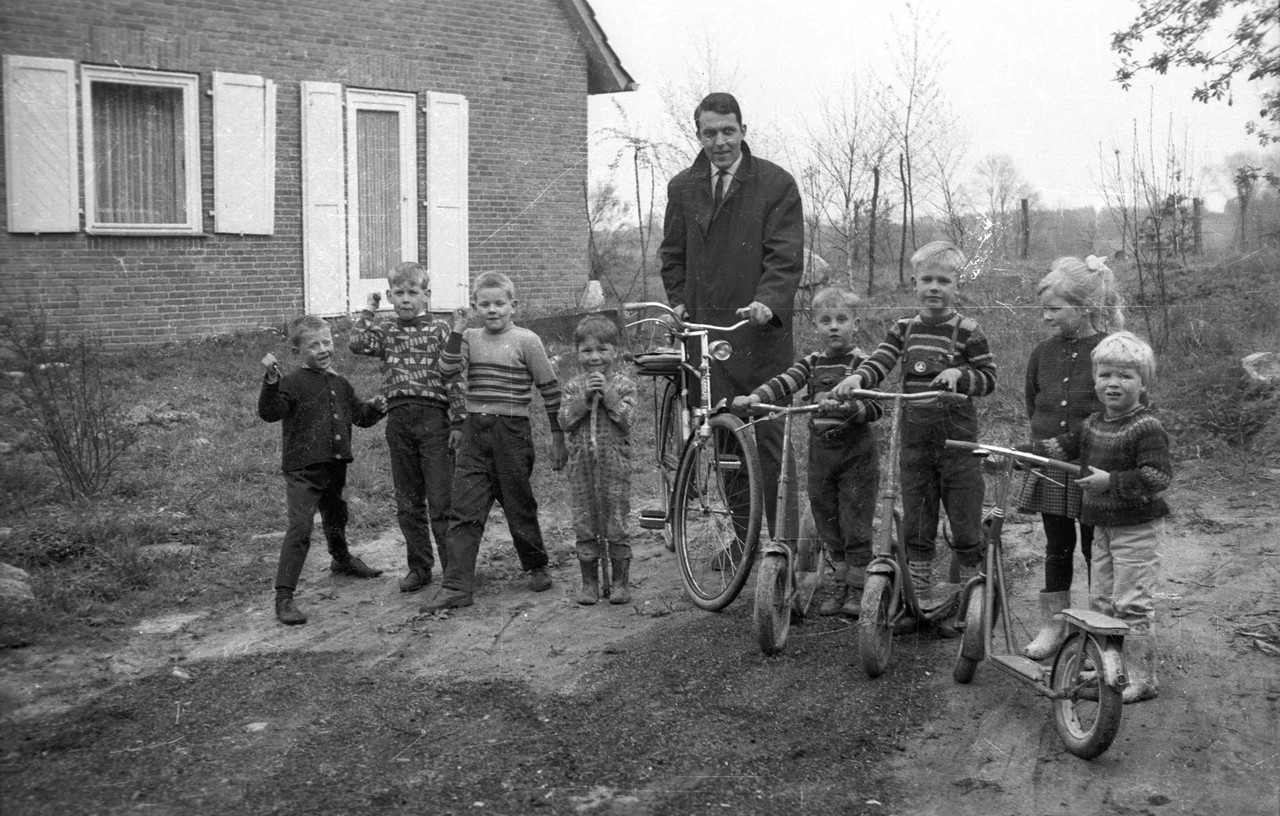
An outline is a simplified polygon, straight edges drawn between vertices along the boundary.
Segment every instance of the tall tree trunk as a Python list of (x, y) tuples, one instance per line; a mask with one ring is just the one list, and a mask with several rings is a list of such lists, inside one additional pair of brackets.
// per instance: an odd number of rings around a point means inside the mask
[(878, 194), (880, 182), (880, 170), (877, 165), (873, 170), (873, 189), (869, 227), (868, 250), (868, 297), (872, 297), (875, 275), (875, 250), (877, 230), (877, 218), (879, 198)]
[(905, 255), (907, 240), (908, 221), (907, 212), (907, 186), (905, 174), (905, 163), (904, 156), (900, 152), (899, 159), (899, 166), (900, 180), (904, 194), (903, 205), (902, 224), (899, 263), (899, 288), (905, 285), (904, 269), (906, 260)]

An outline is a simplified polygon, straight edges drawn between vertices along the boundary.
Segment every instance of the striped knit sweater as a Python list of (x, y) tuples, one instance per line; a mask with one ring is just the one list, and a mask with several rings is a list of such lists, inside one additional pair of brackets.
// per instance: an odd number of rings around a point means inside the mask
[(540, 339), (533, 331), (510, 324), (504, 331), (495, 333), (482, 329), (467, 329), (462, 333), (451, 333), (440, 358), (440, 372), (447, 377), (462, 373), (466, 383), (466, 412), (528, 417), (534, 388), (540, 392), (553, 434), (561, 431), (558, 418), (561, 401), (561, 390), (556, 375)]
[(930, 390), (933, 379), (945, 368), (958, 368), (963, 372), (956, 386), (957, 392), (975, 396), (984, 396), (994, 392), (996, 384), (996, 367), (986, 338), (976, 321), (953, 311), (948, 317), (936, 318), (914, 315), (896, 320), (875, 352), (856, 369), (865, 388), (874, 388), (884, 382), (897, 364), (903, 362), (903, 390), (909, 394)]
[[(799, 360), (784, 372), (755, 389), (752, 393), (766, 403), (776, 403), (787, 399), (808, 387), (808, 403), (813, 403), (826, 396), (829, 391), (867, 358), (861, 348), (856, 348), (833, 358), (824, 351), (812, 353)], [(838, 418), (851, 425), (870, 423), (879, 418), (883, 412), (881, 404), (873, 400), (857, 400), (838, 414)], [(833, 423), (817, 423), (811, 427), (816, 432), (828, 431)]]
[(1154, 414), (1142, 404), (1125, 414), (1111, 419), (1100, 411), (1086, 419), (1080, 433), (1069, 433), (1032, 443), (1032, 450), (1038, 454), (1062, 460), (1075, 461), (1110, 473), (1110, 489), (1101, 495), (1084, 491), (1080, 522), (1084, 524), (1098, 526), (1131, 526), (1166, 516), (1171, 511), (1162, 495), (1172, 481), (1172, 467), (1167, 434)]
[(465, 415), (465, 389), (460, 377), (447, 381), (439, 371), (439, 358), (451, 331), (448, 323), (433, 319), (428, 313), (409, 320), (398, 319), (379, 323), (373, 311), (363, 310), (355, 321), (349, 348), (353, 353), (381, 358), (382, 394), (387, 398), (389, 410), (411, 401), (424, 401), (448, 409), (451, 425), (459, 426)]

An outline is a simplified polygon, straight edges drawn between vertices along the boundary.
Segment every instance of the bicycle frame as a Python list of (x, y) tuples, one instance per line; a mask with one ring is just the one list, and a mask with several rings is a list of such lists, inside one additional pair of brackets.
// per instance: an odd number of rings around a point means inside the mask
[[(730, 326), (719, 326), (695, 323), (681, 319), (672, 307), (660, 302), (634, 302), (623, 304), (623, 311), (632, 312), (654, 309), (664, 312), (666, 316), (658, 318), (645, 318), (625, 324), (628, 329), (647, 324), (660, 324), (677, 340), (678, 361), (673, 374), (658, 374), (674, 384), (685, 408), (679, 415), (680, 424), (678, 437), (686, 446), (695, 432), (701, 435), (704, 440), (710, 435), (708, 417), (724, 408), (711, 405), (712, 384), (711, 361), (716, 353), (724, 353), (724, 360), (732, 353), (727, 341), (709, 341), (711, 332), (729, 332), (746, 325), (748, 321), (744, 319)], [(690, 377), (698, 382), (699, 398), (696, 405), (690, 405), (688, 383)], [(665, 519), (654, 525), (654, 519), (642, 515), (641, 526), (652, 528), (665, 526)], [(689, 350), (696, 345), (698, 350), (696, 355)], [(670, 511), (670, 495), (666, 503)]]

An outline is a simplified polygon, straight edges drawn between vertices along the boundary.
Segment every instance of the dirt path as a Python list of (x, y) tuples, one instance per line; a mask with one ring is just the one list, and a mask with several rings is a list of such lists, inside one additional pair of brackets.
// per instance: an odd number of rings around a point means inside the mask
[[(927, 660), (899, 660), (884, 679), (867, 680), (852, 659), (836, 680), (823, 679), (795, 693), (819, 698), (882, 693), (896, 673), (914, 672), (942, 705), (921, 729), (905, 736), (878, 769), (899, 798), (892, 812), (870, 799), (851, 803), (847, 812), (918, 814), (1270, 814), (1280, 814), (1280, 658), (1264, 649), (1280, 620), (1280, 534), (1268, 484), (1237, 492), (1230, 502), (1203, 495), (1174, 497), (1181, 518), (1170, 526), (1164, 545), (1164, 576), (1158, 597), (1162, 644), (1161, 697), (1153, 703), (1127, 707), (1119, 736), (1108, 753), (1088, 763), (1066, 754), (1053, 729), (1049, 702), (985, 665), (971, 686), (958, 686), (950, 678), (951, 643), (923, 644)], [(388, 570), (381, 579), (362, 581), (330, 576), (325, 558), (311, 558), (298, 601), (311, 618), (306, 626), (287, 628), (275, 624), (268, 593), (238, 608), (195, 609), (141, 622), (125, 639), (57, 654), (37, 646), (0, 656), (4, 717), (22, 722), (82, 705), (92, 694), (159, 672), (181, 676), (195, 660), (293, 653), (341, 653), (344, 665), (391, 668), (427, 679), (515, 681), (551, 698), (571, 690), (635, 638), (704, 616), (684, 599), (672, 558), (653, 542), (637, 547), (632, 605), (583, 608), (573, 602), (578, 572), (567, 551), (559, 552), (553, 590), (537, 594), (525, 590), (508, 542), (487, 541), (476, 607), (436, 618), (416, 614), (425, 594), (402, 595), (395, 588), (401, 557), (395, 536), (388, 534), (358, 548), (365, 561)], [(1022, 568), (1015, 616), (1027, 629), (1038, 570), (1038, 532), (1026, 522), (1010, 525), (1011, 561)], [(647, 813), (646, 808), (605, 793), (583, 813)], [(746, 636), (720, 645), (737, 653), (754, 647)], [(264, 570), (274, 566), (274, 548), (263, 545)], [(748, 659), (767, 668), (770, 660), (756, 653)], [(790, 743), (804, 743), (804, 733), (787, 733)], [(751, 590), (733, 608), (749, 609)]]

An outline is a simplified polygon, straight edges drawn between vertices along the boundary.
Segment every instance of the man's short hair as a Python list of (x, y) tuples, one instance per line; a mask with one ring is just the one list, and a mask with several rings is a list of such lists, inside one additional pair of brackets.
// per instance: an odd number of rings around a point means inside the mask
[(733, 95), (725, 92), (714, 92), (705, 96), (695, 109), (694, 113), (695, 129), (700, 125), (699, 118), (701, 113), (705, 111), (726, 115), (732, 114), (737, 118), (738, 124), (741, 128), (743, 121), (739, 103)]
[(515, 289), (513, 281), (503, 273), (491, 271), (482, 273), (478, 276), (472, 288), (472, 294), (473, 300), (476, 293), (482, 289), (502, 289), (510, 299), (515, 300)]
[(330, 328), (326, 320), (318, 316), (309, 314), (297, 318), (290, 324), (289, 335), (289, 342), (293, 348), (298, 348), (302, 337), (306, 333)]
[(811, 304), (811, 309), (846, 309), (852, 311), (856, 309), (861, 303), (859, 296), (848, 288), (840, 286), (829, 286), (818, 290), (814, 295)]
[(430, 289), (430, 273), (426, 266), (420, 263), (411, 261), (401, 263), (396, 266), (388, 278), (388, 284), (392, 289), (398, 284), (415, 284), (424, 289)]
[(949, 241), (937, 240), (928, 243), (915, 252), (910, 260), (913, 269), (926, 265), (934, 266), (949, 270), (954, 273), (959, 271), (966, 263), (966, 259), (962, 251)]
[(605, 344), (616, 346), (618, 337), (618, 328), (615, 322), (601, 315), (587, 315), (575, 326), (574, 339), (575, 345), (583, 342), (589, 338), (593, 338)]

